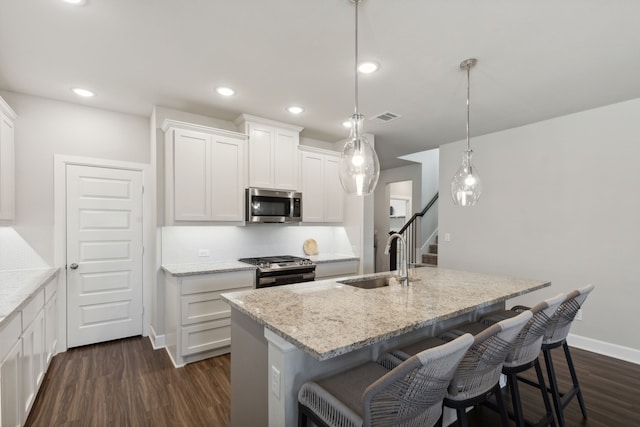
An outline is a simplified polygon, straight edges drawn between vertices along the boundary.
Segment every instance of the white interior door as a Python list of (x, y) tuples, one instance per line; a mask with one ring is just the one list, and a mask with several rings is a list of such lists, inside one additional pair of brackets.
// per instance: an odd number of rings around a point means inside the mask
[(67, 332), (68, 346), (73, 347), (142, 334), (142, 172), (136, 171), (74, 165), (66, 165), (67, 247)]

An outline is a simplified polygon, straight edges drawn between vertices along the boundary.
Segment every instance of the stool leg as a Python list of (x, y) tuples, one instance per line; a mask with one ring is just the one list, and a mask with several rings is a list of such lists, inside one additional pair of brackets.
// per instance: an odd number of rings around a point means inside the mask
[(298, 404), (298, 427), (307, 427), (308, 422), (307, 421), (307, 417), (302, 407), (302, 405)]
[(552, 427), (556, 427), (555, 419), (549, 398), (541, 368), (538, 359), (535, 359), (534, 366), (536, 371), (538, 382), (542, 396), (545, 407), (546, 415), (550, 420), (548, 424)]
[(502, 393), (499, 383), (494, 390), (494, 393), (499, 411), (503, 427), (509, 427), (509, 423), (508, 416), (504, 402), (502, 397)]
[(568, 366), (572, 380), (573, 386), (577, 391), (577, 396), (582, 414), (583, 418), (587, 418), (586, 408), (581, 391), (578, 381), (574, 366), (572, 360), (567, 342), (566, 341), (563, 343), (563, 347)]
[[(517, 427), (525, 427), (521, 402), (516, 374), (511, 373), (507, 375), (508, 385), (511, 393), (514, 415), (515, 421)], [(500, 391), (496, 392), (500, 394)]]
[(456, 410), (458, 421), (459, 426), (462, 427), (468, 427), (468, 421), (466, 412), (466, 408), (462, 408), (458, 407)]
[(561, 427), (565, 427), (565, 423), (563, 415), (563, 408), (554, 369), (552, 360), (551, 351), (550, 349), (543, 349), (544, 358), (551, 390), (552, 397), (554, 405), (559, 426)]

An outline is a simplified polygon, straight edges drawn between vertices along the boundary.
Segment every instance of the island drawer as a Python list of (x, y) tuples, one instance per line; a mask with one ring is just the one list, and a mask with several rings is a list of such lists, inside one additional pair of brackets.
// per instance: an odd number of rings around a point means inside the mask
[(190, 276), (181, 278), (181, 294), (185, 295), (204, 292), (219, 291), (233, 291), (239, 288), (253, 288), (255, 279), (255, 270), (247, 270), (243, 271), (225, 272)]
[(231, 320), (229, 318), (182, 327), (182, 335), (181, 344), (182, 356), (186, 356), (202, 352), (213, 350), (224, 347), (229, 346), (231, 342), (230, 334), (231, 328)]

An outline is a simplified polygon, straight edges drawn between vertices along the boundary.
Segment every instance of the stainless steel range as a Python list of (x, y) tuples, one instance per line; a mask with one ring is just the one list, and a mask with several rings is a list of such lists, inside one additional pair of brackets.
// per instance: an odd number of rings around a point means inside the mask
[(289, 284), (301, 282), (312, 281), (315, 279), (315, 273), (316, 265), (310, 259), (287, 255), (282, 256), (261, 257), (253, 258), (243, 258), (238, 260), (250, 264), (257, 266), (256, 281), (256, 288), (262, 288)]

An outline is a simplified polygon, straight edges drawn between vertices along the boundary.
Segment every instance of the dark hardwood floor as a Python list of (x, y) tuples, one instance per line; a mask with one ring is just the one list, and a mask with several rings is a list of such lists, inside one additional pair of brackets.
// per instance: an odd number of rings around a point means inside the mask
[[(183, 368), (174, 369), (165, 350), (153, 350), (147, 338), (135, 337), (70, 350), (54, 357), (26, 426), (228, 426), (230, 415), (230, 359), (228, 355), (190, 364)], [(569, 426), (609, 427), (616, 426), (640, 426), (640, 366), (573, 348), (572, 353), (587, 406), (588, 420), (582, 420), (577, 401), (572, 401), (564, 412)], [(541, 398), (536, 389), (523, 384), (521, 388), (526, 417), (532, 420), (543, 413)], [(489, 408), (478, 408), (470, 413), (470, 427), (499, 426), (498, 417)], [(557, 352), (554, 356), (561, 383), (566, 387), (569, 380), (562, 354)]]
[(153, 350), (148, 338), (136, 337), (72, 349), (54, 357), (27, 422), (25, 426), (228, 426), (230, 418), (230, 355), (209, 359), (178, 369), (174, 368), (165, 350)]

